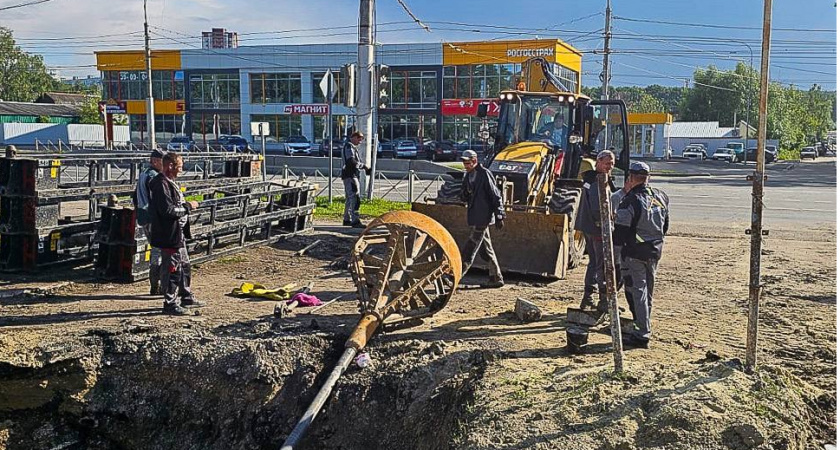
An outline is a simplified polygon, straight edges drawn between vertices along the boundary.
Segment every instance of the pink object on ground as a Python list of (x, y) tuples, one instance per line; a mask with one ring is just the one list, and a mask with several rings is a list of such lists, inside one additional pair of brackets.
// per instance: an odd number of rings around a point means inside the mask
[(286, 302), (290, 304), (295, 301), (297, 301), (299, 307), (319, 306), (323, 304), (323, 302), (315, 296), (313, 295), (302, 293), (296, 293), (291, 299)]

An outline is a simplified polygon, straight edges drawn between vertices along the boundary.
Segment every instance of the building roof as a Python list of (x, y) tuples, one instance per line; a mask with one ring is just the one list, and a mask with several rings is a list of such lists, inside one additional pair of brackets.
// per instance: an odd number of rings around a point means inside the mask
[(69, 117), (78, 117), (80, 114), (80, 106), (43, 103), (12, 102), (0, 101), (0, 115), (38, 116)]
[(46, 92), (36, 99), (36, 103), (44, 103), (64, 105), (79, 105), (84, 104), (89, 95), (85, 94), (64, 93), (50, 92)]
[(669, 133), (669, 137), (674, 138), (714, 138), (737, 137), (738, 133), (737, 128), (727, 127), (720, 127), (718, 121), (712, 122), (674, 122), (670, 124)]

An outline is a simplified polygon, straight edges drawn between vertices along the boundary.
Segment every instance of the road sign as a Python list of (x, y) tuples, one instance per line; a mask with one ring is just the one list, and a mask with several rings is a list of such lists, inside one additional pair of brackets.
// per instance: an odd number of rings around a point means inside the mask
[[(330, 70), (327, 70), (319, 84), (319, 86), (325, 98), (327, 98), (332, 92), (332, 97), (334, 97), (338, 89), (333, 76)], [(332, 89), (330, 93), (330, 84), (332, 84)], [(328, 98), (328, 100), (332, 101), (332, 98)]]
[(126, 101), (117, 101), (113, 99), (110, 99), (106, 101), (99, 102), (100, 111), (104, 110), (105, 113), (110, 114), (126, 114)]
[(269, 123), (267, 122), (251, 122), (251, 136), (267, 136), (270, 134)]

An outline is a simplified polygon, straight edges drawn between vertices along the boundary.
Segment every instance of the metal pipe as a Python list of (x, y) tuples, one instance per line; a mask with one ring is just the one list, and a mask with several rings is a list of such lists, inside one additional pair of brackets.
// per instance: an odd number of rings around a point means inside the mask
[(764, 0), (764, 16), (760, 75), (759, 118), (756, 157), (756, 167), (753, 177), (752, 211), (750, 259), (749, 297), (746, 355), (746, 370), (748, 374), (753, 372), (757, 362), (757, 343), (759, 304), (761, 295), (761, 267), (762, 225), (765, 163), (765, 151), (767, 120), (767, 107), (769, 84), (769, 66), (771, 31), (772, 0)]

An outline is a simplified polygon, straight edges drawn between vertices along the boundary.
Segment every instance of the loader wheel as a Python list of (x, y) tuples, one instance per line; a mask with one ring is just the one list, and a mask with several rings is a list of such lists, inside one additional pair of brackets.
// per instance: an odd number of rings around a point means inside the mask
[(460, 195), (462, 183), (461, 180), (447, 180), (440, 188), (437, 194), (437, 198), (438, 202), (456, 202), (460, 201)]
[(580, 188), (573, 188), (562, 186), (556, 186), (549, 202), (549, 212), (553, 214), (566, 214), (569, 219), (569, 226), (571, 234), (570, 241), (568, 268), (572, 269), (578, 266), (584, 254), (585, 246), (585, 241), (583, 233), (572, 230), (573, 229), (579, 207), (581, 192)]

